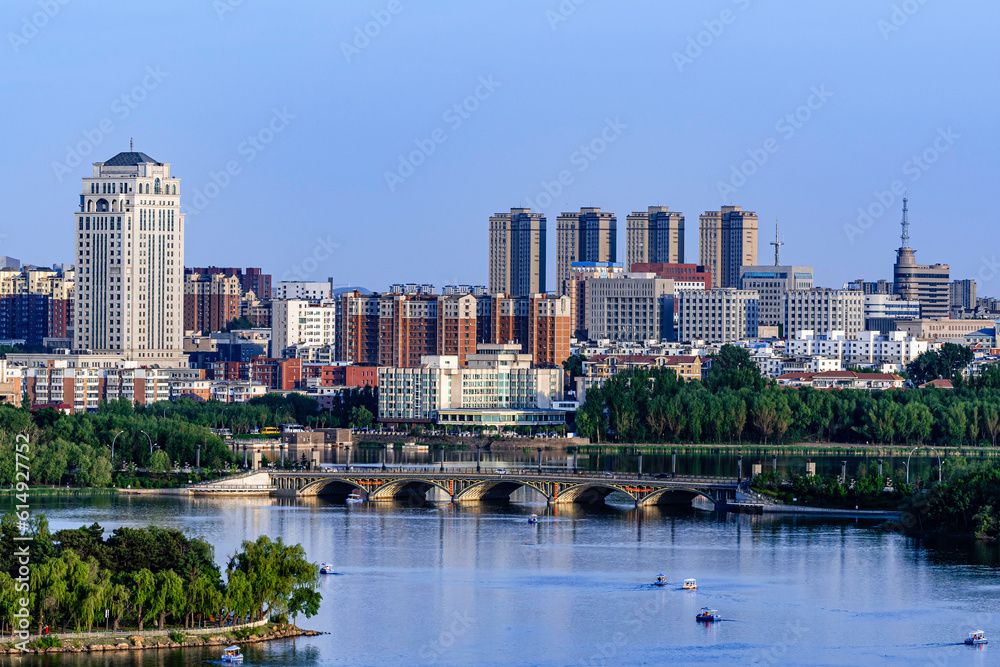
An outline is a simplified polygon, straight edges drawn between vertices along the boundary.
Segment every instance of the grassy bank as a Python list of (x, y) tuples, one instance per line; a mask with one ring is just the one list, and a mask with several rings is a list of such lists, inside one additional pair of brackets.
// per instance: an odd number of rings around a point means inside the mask
[[(118, 488), (66, 487), (38, 486), (30, 486), (26, 492), (29, 497), (50, 496), (54, 497), (61, 496), (79, 496), (83, 497), (94, 496), (113, 496), (118, 495)], [(0, 496), (8, 497), (12, 497), (20, 493), (15, 489), (7, 488), (5, 489), (0, 489)]]

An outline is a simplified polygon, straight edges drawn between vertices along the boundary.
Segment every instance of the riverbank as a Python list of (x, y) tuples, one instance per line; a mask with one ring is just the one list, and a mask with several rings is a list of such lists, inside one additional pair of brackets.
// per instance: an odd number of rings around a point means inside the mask
[[(861, 443), (800, 442), (788, 444), (771, 444), (765, 445), (758, 443), (722, 444), (682, 444), (610, 443), (583, 445), (579, 446), (580, 453), (627, 451), (631, 453), (636, 452), (664, 454), (676, 451), (679, 455), (688, 452), (723, 451), (739, 452), (746, 455), (767, 453), (832, 455), (843, 454), (855, 456), (861, 455), (882, 456), (908, 456), (914, 447), (893, 445), (877, 445)], [(943, 457), (960, 456), (1000, 457), (1000, 447), (994, 448), (989, 446), (961, 447), (939, 446), (933, 447), (923, 446), (918, 451), (931, 454), (932, 449)]]
[(898, 511), (872, 510), (856, 510), (833, 508), (810, 507), (797, 505), (780, 504), (762, 504), (762, 513), (773, 514), (800, 514), (862, 518), (874, 518), (893, 519), (898, 518), (903, 514)]
[[(42, 639), (29, 640), (27, 650), (16, 649), (12, 643), (0, 644), (0, 651), (10, 654), (21, 654), (30, 653), (39, 654), (153, 650), (195, 647), (241, 645), (305, 636), (315, 636), (323, 633), (299, 628), (291, 624), (270, 624), (251, 629), (222, 632), (210, 629), (185, 630), (181, 629), (165, 630), (161, 633), (146, 633), (140, 634), (121, 632), (115, 634), (93, 633), (93, 642), (74, 633), (68, 633), (63, 640), (59, 634), (51, 634)], [(202, 636), (192, 633), (199, 632)]]

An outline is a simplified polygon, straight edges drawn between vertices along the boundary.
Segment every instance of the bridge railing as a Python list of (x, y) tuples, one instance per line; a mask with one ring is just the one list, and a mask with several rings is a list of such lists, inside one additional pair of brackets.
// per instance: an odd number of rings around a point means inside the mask
[(290, 472), (278, 471), (269, 471), (272, 477), (328, 476), (332, 477), (370, 475), (376, 476), (387, 475), (411, 475), (415, 477), (450, 477), (468, 475), (490, 478), (527, 477), (563, 478), (616, 481), (652, 481), (694, 484), (738, 484), (737, 478), (704, 476), (657, 474), (617, 473), (544, 469), (530, 468), (508, 468), (506, 473), (498, 473), (493, 470), (478, 470), (474, 467), (446, 467), (443, 471), (439, 466), (411, 467), (352, 466), (348, 468)]

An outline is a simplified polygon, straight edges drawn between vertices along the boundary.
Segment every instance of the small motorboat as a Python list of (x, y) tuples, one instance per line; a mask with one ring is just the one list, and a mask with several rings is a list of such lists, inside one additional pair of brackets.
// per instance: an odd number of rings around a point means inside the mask
[(353, 492), (346, 497), (346, 503), (351, 504), (355, 504), (362, 503), (363, 499), (359, 492)]
[(985, 638), (983, 631), (977, 631), (975, 632), (969, 633), (968, 637), (964, 640), (964, 644), (971, 645), (979, 645), (988, 643), (988, 639)]
[(239, 646), (231, 646), (224, 649), (224, 652), (221, 658), (223, 662), (232, 663), (243, 661), (243, 656)]
[(682, 586), (682, 590), (696, 590), (697, 586), (696, 579), (685, 579)]
[(326, 563), (322, 563), (320, 570), (320, 574), (334, 574), (334, 569), (332, 564)]
[(527, 522), (530, 524), (536, 524), (538, 523), (538, 519), (537, 515), (533, 514), (528, 517)]
[(697, 622), (711, 623), (722, 619), (717, 610), (711, 609), (705, 606), (696, 617)]
[(654, 586), (667, 586), (667, 581), (664, 575), (659, 574), (654, 582)]

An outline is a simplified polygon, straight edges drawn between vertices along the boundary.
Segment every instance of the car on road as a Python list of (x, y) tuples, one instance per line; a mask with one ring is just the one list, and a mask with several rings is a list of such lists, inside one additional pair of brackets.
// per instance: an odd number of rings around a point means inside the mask
[(667, 479), (671, 477), (672, 476), (668, 473), (659, 473), (654, 476), (657, 479)]
[(507, 470), (503, 468), (499, 468), (494, 471), (494, 473), (500, 475), (504, 475), (509, 474)]

